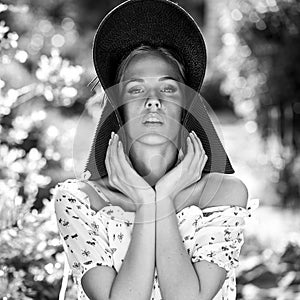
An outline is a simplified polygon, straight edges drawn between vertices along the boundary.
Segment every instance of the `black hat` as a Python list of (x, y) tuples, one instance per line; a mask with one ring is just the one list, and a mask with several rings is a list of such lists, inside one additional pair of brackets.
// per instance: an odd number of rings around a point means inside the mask
[[(124, 124), (121, 114), (121, 109), (114, 99), (114, 88), (117, 69), (123, 59), (133, 50), (142, 45), (148, 45), (154, 47), (165, 47), (175, 54), (183, 64), (185, 69), (186, 84), (194, 93), (190, 98), (189, 105), (184, 112), (183, 127), (187, 130), (182, 130), (181, 141), (186, 141), (187, 134), (193, 129), (202, 143), (208, 159), (203, 170), (204, 173), (215, 172), (233, 174), (234, 170), (219, 138), (202, 99), (199, 93), (203, 82), (206, 66), (206, 52), (205, 43), (201, 31), (192, 17), (178, 4), (168, 0), (128, 0), (115, 7), (102, 20), (95, 34), (93, 46), (93, 59), (96, 72), (100, 82), (108, 97), (97, 126), (88, 159), (84, 171), (89, 171), (92, 180), (98, 179), (107, 176), (105, 161), (107, 147), (112, 131), (118, 133), (122, 141), (127, 139), (123, 128)], [(185, 153), (185, 143), (181, 142), (182, 148)]]

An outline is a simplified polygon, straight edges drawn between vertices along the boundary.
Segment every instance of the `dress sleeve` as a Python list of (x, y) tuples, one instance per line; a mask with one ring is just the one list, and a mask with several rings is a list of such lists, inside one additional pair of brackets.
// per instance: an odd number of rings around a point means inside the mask
[(257, 208), (259, 204), (258, 199), (251, 199), (248, 203), (247, 207), (245, 208), (237, 206), (221, 206), (209, 208), (203, 210), (203, 224), (196, 225), (194, 238), (195, 240), (195, 244), (192, 256), (192, 262), (195, 263), (204, 260), (214, 263), (223, 268), (228, 272), (239, 265), (239, 257), (242, 246), (244, 242), (244, 238), (243, 233), (245, 225), (245, 220), (250, 217), (253, 210)]
[(74, 278), (77, 283), (88, 270), (96, 266), (106, 266), (113, 267), (112, 251), (109, 247), (108, 238), (104, 223), (105, 221), (101, 215), (96, 213), (90, 208), (89, 201), (86, 200), (88, 196), (80, 190), (66, 188), (63, 186), (56, 186), (53, 195), (55, 211), (59, 233), (62, 241), (63, 247), (67, 257), (68, 262)]

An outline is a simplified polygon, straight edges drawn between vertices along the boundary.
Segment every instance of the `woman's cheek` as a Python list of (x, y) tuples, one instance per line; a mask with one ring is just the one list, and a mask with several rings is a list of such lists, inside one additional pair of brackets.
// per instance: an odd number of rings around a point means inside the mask
[(125, 117), (125, 130), (128, 135), (132, 138), (136, 133), (140, 127), (142, 125), (138, 123), (140, 119), (138, 111), (136, 106), (135, 105), (127, 104), (124, 111)]
[(132, 104), (133, 103), (127, 103), (126, 105), (125, 103), (124, 112), (125, 122), (127, 123), (128, 121), (129, 123), (130, 119), (131, 121), (134, 114), (135, 108)]

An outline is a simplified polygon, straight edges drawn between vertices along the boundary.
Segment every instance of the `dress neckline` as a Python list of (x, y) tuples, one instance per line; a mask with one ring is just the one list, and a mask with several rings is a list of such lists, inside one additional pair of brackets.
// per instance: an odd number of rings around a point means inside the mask
[[(235, 207), (246, 210), (247, 208), (241, 206), (235, 205), (221, 205), (208, 207), (202, 208), (198, 207), (200, 206), (194, 205), (190, 205), (189, 207), (193, 206), (200, 209), (201, 211), (210, 212), (217, 210), (224, 209), (230, 207)], [(105, 199), (104, 200), (109, 203), (109, 206), (112, 206), (110, 202), (103, 193), (104, 192), (101, 192), (99, 187), (98, 184), (92, 181), (89, 181), (89, 183), (93, 185), (97, 193), (101, 196), (105, 197)], [(188, 208), (186, 207), (184, 208), (177, 213), (180, 213), (183, 209)], [(116, 206), (119, 207), (123, 210), (120, 206)], [(105, 208), (106, 206), (102, 207)]]
[[(192, 208), (193, 206), (193, 209), (198, 209), (203, 213), (201, 214), (206, 213), (218, 211), (221, 211), (228, 208), (237, 208), (242, 211), (246, 211), (251, 209), (257, 206), (259, 206), (259, 199), (248, 199), (247, 203), (246, 208), (241, 206), (235, 205), (221, 205), (209, 207), (201, 208), (199, 206), (195, 205), (188, 206), (177, 212), (176, 215), (180, 215), (179, 214), (186, 209)], [(101, 208), (100, 210), (96, 211), (93, 210), (96, 214), (100, 213), (104, 210), (108, 208), (116, 207), (124, 213), (135, 214), (135, 212), (132, 212), (126, 211), (121, 207), (118, 205), (112, 205), (109, 200), (100, 189), (100, 188), (97, 183), (93, 182), (95, 181), (91, 181), (88, 179), (92, 176), (91, 175), (89, 171), (84, 171), (81, 176), (80, 181), (86, 182), (91, 185), (94, 189), (104, 200), (104, 201), (108, 203), (108, 205)], [(89, 200), (88, 198), (89, 204), (90, 205), (91, 205)], [(92, 209), (91, 206), (89, 207)]]

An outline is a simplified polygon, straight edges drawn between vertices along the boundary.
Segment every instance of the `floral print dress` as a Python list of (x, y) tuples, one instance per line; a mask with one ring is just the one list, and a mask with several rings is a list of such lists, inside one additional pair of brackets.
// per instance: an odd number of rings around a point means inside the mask
[[(108, 266), (114, 268), (118, 273), (128, 249), (134, 224), (135, 213), (124, 211), (120, 206), (113, 206), (105, 196), (93, 182), (87, 180), (84, 175), (82, 179), (69, 179), (56, 185), (54, 193), (54, 204), (58, 227), (68, 264), (78, 291), (78, 299), (83, 300), (88, 298), (81, 285), (81, 278), (88, 270), (96, 266)], [(246, 208), (235, 206), (219, 206), (202, 209), (194, 205), (185, 208), (176, 214), (178, 222), (178, 227), (182, 237), (182, 241), (191, 260), (194, 263), (204, 260), (214, 263), (223, 268), (227, 271), (226, 279), (222, 287), (213, 300), (231, 300), (236, 299), (236, 286), (235, 269), (239, 263), (239, 256), (241, 248), (244, 242), (243, 235), (245, 220), (251, 216), (252, 211), (258, 207), (259, 199), (250, 199)], [(79, 189), (79, 180), (87, 181), (109, 204), (96, 212), (91, 208), (88, 195)], [(162, 299), (156, 267), (155, 276), (150, 300), (158, 300)]]

